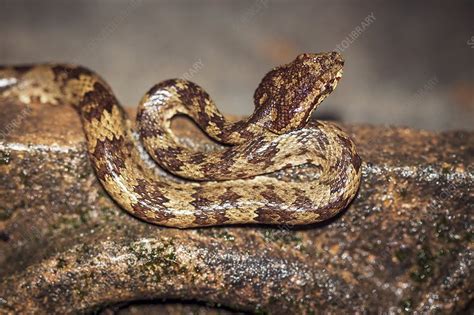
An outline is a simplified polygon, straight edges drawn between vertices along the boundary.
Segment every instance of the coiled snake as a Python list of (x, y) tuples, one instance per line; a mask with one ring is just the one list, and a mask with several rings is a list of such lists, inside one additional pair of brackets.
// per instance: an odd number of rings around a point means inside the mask
[[(254, 94), (255, 111), (249, 118), (235, 123), (226, 120), (205, 91), (192, 82), (178, 79), (165, 81), (153, 87), (143, 98), (138, 109), (137, 126), (143, 145), (154, 160), (164, 169), (187, 180), (171, 180), (156, 172), (143, 160), (131, 124), (109, 86), (96, 74), (80, 66), (43, 64), (39, 65), (0, 67), (0, 96), (15, 97), (27, 104), (71, 104), (80, 115), (86, 139), (90, 160), (99, 180), (112, 198), (124, 209), (143, 220), (160, 225), (179, 228), (251, 223), (296, 225), (318, 222), (333, 216), (348, 205), (357, 192), (361, 175), (361, 161), (355, 150), (354, 142), (336, 125), (326, 122), (308, 123), (311, 113), (336, 86), (342, 74), (343, 60), (337, 52), (316, 54), (302, 54), (289, 64), (275, 68), (264, 77)], [(180, 143), (170, 128), (171, 119), (178, 114), (188, 115), (213, 139), (225, 145), (222, 149), (207, 153), (193, 151)], [(314, 165), (319, 171), (319, 176), (309, 179), (283, 180), (274, 174), (280, 170), (302, 165)]]

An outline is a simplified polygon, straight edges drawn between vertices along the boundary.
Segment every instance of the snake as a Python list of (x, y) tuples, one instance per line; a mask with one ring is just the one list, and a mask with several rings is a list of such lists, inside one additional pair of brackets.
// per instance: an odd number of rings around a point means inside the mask
[[(291, 62), (274, 68), (264, 76), (254, 93), (255, 110), (251, 115), (238, 121), (226, 118), (203, 88), (190, 81), (182, 79), (167, 80), (153, 86), (139, 102), (136, 123), (132, 123), (110, 87), (103, 78), (83, 66), (67, 64), (6, 65), (0, 67), (0, 97), (14, 98), (29, 106), (72, 106), (79, 115), (86, 140), (89, 159), (98, 179), (111, 198), (123, 209), (137, 218), (156, 225), (177, 228), (194, 228), (237, 224), (304, 225), (320, 222), (328, 219), (345, 209), (356, 195), (361, 181), (361, 159), (350, 136), (333, 122), (310, 120), (312, 113), (335, 88), (342, 76), (344, 61), (338, 52), (300, 54)], [(180, 140), (171, 127), (172, 119), (179, 115), (187, 116), (219, 146), (208, 152), (191, 148)], [(278, 174), (282, 172), (309, 166), (316, 176), (286, 179)], [(144, 158), (144, 149), (149, 159)]]

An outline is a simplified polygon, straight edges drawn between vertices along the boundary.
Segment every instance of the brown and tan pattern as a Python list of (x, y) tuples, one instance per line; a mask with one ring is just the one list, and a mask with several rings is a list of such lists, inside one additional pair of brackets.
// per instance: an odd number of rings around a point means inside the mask
[[(0, 68), (0, 92), (3, 97), (17, 98), (27, 104), (71, 104), (80, 115), (87, 140), (89, 156), (99, 180), (114, 200), (130, 213), (146, 221), (161, 225), (180, 228), (230, 224), (258, 223), (263, 224), (307, 224), (321, 221), (333, 216), (346, 206), (355, 195), (360, 183), (361, 161), (349, 136), (336, 126), (327, 122), (307, 123), (311, 113), (336, 86), (342, 74), (343, 61), (340, 54), (334, 53), (302, 54), (289, 64), (275, 68), (265, 76), (254, 94), (256, 110), (247, 120), (231, 124), (219, 112), (207, 93), (193, 83), (182, 80), (168, 80), (153, 87), (144, 97), (138, 110), (138, 130), (146, 150), (161, 167), (182, 178), (174, 180), (166, 179), (143, 159), (130, 122), (108, 85), (94, 73), (82, 67), (65, 65), (38, 65)], [(221, 150), (207, 153), (195, 152), (180, 144), (171, 131), (171, 119), (178, 114), (188, 115), (212, 138), (225, 145)], [(314, 177), (291, 181), (280, 180), (278, 173), (296, 167), (312, 167), (318, 172)]]

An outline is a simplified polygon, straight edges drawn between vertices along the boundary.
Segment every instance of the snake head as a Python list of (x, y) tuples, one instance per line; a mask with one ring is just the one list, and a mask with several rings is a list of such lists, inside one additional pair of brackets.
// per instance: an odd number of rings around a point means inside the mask
[(278, 134), (282, 134), (305, 126), (314, 110), (335, 88), (342, 75), (342, 71), (344, 63), (342, 56), (336, 52), (313, 54), (306, 53), (298, 55), (296, 59), (290, 63), (282, 66), (276, 67), (265, 76), (254, 93), (255, 111), (250, 120), (266, 129)]

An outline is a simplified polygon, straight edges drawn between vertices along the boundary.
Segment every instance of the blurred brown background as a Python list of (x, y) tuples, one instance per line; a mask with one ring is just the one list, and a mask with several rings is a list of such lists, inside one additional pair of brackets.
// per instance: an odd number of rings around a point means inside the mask
[(253, 110), (252, 95), (261, 78), (273, 66), (291, 61), (298, 53), (328, 51), (339, 48), (346, 59), (345, 75), (337, 90), (321, 106), (316, 116), (334, 118), (342, 121), (393, 124), (436, 130), (453, 129), (474, 129), (474, 1), (283, 1), (261, 0), (239, 1), (151, 1), (145, 0), (97, 1), (18, 1), (0, 0), (0, 64), (44, 62), (71, 62), (86, 65), (106, 78), (124, 104), (135, 106), (144, 93), (156, 82), (173, 77), (187, 77), (201, 85), (212, 95), (224, 113), (248, 114)]

